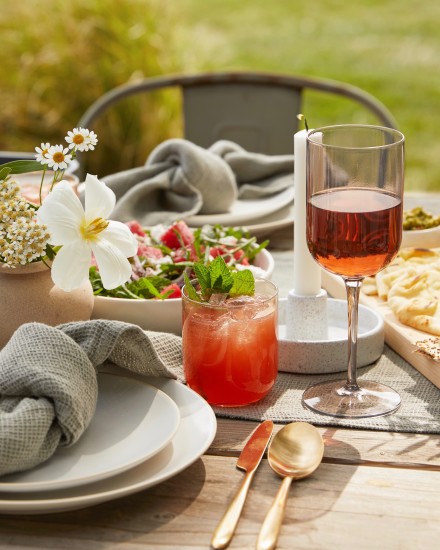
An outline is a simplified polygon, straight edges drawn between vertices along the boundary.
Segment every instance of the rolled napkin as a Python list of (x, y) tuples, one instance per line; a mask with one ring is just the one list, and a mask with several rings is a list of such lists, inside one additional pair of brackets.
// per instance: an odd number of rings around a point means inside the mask
[(50, 327), (39, 323), (31, 323), (20, 326), (0, 353), (0, 476), (32, 468), (51, 457), (58, 447), (72, 445), (81, 437), (91, 420), (95, 411), (99, 389), (96, 374), (99, 369), (109, 363), (142, 375), (183, 379), (181, 351), (181, 338), (167, 333), (145, 332), (137, 326), (117, 321), (93, 320)]
[(293, 185), (293, 155), (284, 155), (274, 156), (254, 153), (250, 153), (235, 143), (224, 140), (218, 141), (210, 149), (205, 149), (183, 139), (172, 139), (164, 142), (154, 149), (143, 166), (106, 176), (102, 179), (115, 192), (117, 201), (111, 218), (124, 222), (135, 219), (145, 226), (172, 222), (179, 218), (184, 219), (197, 214), (216, 214), (229, 212), (237, 198), (244, 199), (262, 198), (276, 194)]

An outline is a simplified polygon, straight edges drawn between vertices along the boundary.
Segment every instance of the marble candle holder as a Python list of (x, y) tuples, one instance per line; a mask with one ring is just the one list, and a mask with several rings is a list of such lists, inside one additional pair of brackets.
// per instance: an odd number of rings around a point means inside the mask
[[(348, 336), (347, 301), (329, 298), (321, 301), (317, 308), (322, 308), (322, 304), (326, 303), (326, 332), (323, 336), (322, 326), (318, 327), (320, 332), (313, 331), (314, 321), (312, 314), (312, 309), (318, 306), (311, 299), (306, 306), (306, 300), (295, 310), (296, 305), (294, 294), (289, 294), (288, 298), (279, 300), (278, 340), (279, 346), (279, 371), (301, 374), (312, 374), (340, 372), (346, 372), (348, 360)], [(377, 360), (382, 354), (384, 345), (384, 322), (382, 316), (370, 308), (359, 304), (357, 363), (359, 368), (370, 364)], [(307, 331), (307, 337), (293, 337), (292, 318), (294, 314), (299, 316), (294, 320), (294, 325), (303, 324)]]

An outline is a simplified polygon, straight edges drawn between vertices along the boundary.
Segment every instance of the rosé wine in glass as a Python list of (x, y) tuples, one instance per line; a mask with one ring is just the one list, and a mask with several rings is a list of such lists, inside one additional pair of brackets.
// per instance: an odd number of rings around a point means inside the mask
[(376, 189), (348, 188), (341, 187), (318, 193), (312, 197), (307, 206), (309, 248), (313, 257), (328, 271), (348, 277), (362, 277), (374, 275), (388, 264), (397, 253), (401, 242), (402, 213), (401, 198), (397, 195)]
[(348, 313), (348, 360), (346, 381), (339, 380), (315, 384), (306, 389), (302, 397), (303, 404), (312, 411), (336, 417), (359, 418), (378, 416), (392, 413), (400, 406), (401, 398), (395, 390), (381, 383), (369, 380), (358, 380), (356, 367), (359, 293), (364, 276), (373, 276), (389, 264), (397, 253), (401, 243), (402, 233), (402, 203), (404, 186), (404, 136), (395, 129), (378, 126), (345, 124), (325, 127), (309, 132), (307, 138), (307, 172), (306, 209), (307, 243), (312, 256), (325, 270), (341, 276), (346, 286)]

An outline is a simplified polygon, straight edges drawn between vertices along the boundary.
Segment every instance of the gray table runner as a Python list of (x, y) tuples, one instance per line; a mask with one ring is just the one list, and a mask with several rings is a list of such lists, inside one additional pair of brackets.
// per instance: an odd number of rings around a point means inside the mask
[(269, 394), (258, 403), (244, 407), (230, 408), (214, 408), (216, 416), (259, 421), (267, 419), (282, 423), (297, 421), (306, 421), (318, 426), (333, 426), (374, 430), (419, 433), (440, 434), (440, 390), (401, 357), (387, 346), (385, 346), (384, 354), (374, 365), (358, 369), (358, 378), (377, 381), (389, 386), (398, 391), (402, 399), (401, 407), (393, 414), (381, 417), (361, 419), (343, 419), (317, 414), (303, 407), (301, 403), (302, 392), (309, 386), (322, 381), (336, 380), (344, 378), (344, 373), (325, 375), (299, 375), (287, 373), (279, 373), (276, 383)]

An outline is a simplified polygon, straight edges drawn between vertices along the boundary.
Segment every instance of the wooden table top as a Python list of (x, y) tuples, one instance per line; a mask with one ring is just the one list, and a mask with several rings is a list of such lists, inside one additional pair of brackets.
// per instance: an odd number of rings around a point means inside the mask
[[(326, 443), (323, 462), (311, 477), (293, 483), (278, 544), (279, 549), (424, 549), (436, 548), (440, 539), (440, 436), (332, 428), (318, 428)], [(183, 472), (156, 486), (132, 495), (82, 510), (46, 515), (24, 516), (0, 516), (0, 548), (65, 549), (207, 549), (215, 527), (242, 480), (243, 472), (234, 467), (240, 450), (257, 423), (218, 418), (218, 429), (214, 442), (206, 453)], [(229, 549), (254, 549), (262, 521), (281, 482), (263, 458), (255, 476), (238, 527)], [(285, 296), (292, 285), (293, 269), (293, 254), (291, 250), (274, 251), (276, 267), (273, 279), (279, 285), (281, 298)], [(281, 240), (287, 241), (292, 228), (284, 228)]]

